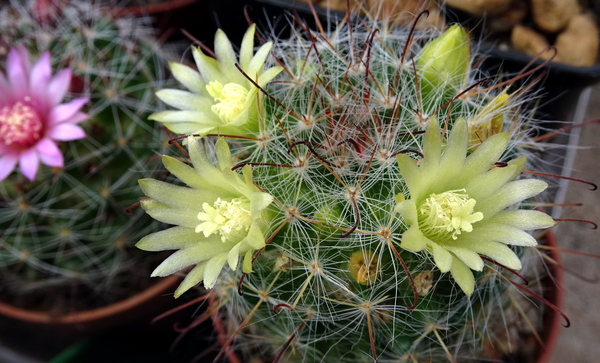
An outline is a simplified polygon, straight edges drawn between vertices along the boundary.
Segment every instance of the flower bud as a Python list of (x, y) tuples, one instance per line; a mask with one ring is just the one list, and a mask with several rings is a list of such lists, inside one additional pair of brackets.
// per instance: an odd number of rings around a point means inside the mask
[(429, 92), (437, 87), (449, 85), (460, 86), (466, 78), (468, 73), (469, 59), (469, 40), (465, 29), (456, 23), (448, 29), (441, 35), (424, 46), (419, 55), (416, 64), (421, 82), (423, 92)]

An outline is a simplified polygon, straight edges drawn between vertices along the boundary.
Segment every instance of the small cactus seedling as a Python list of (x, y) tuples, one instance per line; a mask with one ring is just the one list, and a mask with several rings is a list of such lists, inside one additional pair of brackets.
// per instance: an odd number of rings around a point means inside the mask
[[(13, 296), (21, 307), (50, 306), (55, 310), (89, 308), (129, 296), (131, 288), (138, 289), (149, 284), (143, 276), (150, 262), (132, 246), (140, 237), (161, 228), (140, 210), (130, 215), (126, 210), (143, 196), (137, 185), (137, 178), (160, 175), (155, 154), (166, 148), (165, 133), (153, 122), (147, 120), (148, 115), (160, 109), (153, 93), (167, 85), (165, 52), (153, 37), (147, 19), (116, 18), (85, 1), (62, 2), (59, 9), (54, 1), (37, 1), (28, 5), (12, 0), (0, 8), (0, 43), (5, 56), (9, 49), (6, 72), (14, 90), (27, 87), (16, 74), (26, 66), (16, 66), (15, 55), (28, 52), (41, 59), (31, 70), (28, 93), (41, 94), (49, 100), (61, 97), (70, 89), (73, 95), (81, 94), (85, 97), (55, 108), (71, 117), (55, 129), (53, 111), (40, 116), (45, 125), (38, 133), (26, 132), (22, 122), (22, 142), (34, 145), (43, 134), (54, 149), (36, 147), (41, 165), (36, 172), (31, 158), (20, 157), (20, 169), (8, 168), (7, 138), (2, 141), (2, 183), (0, 187), (0, 277), (3, 297)], [(49, 81), (40, 82), (39, 78), (49, 76), (51, 67), (60, 71)], [(71, 306), (76, 296), (87, 296), (81, 306)], [(2, 127), (10, 120), (3, 113), (0, 119)], [(87, 113), (75, 113), (75, 103)], [(40, 20), (40, 7), (47, 10)], [(19, 58), (24, 64), (30, 61), (23, 56)], [(56, 154), (53, 159), (48, 156), (49, 150)]]
[(191, 165), (171, 157), (163, 157), (164, 166), (186, 185), (176, 185), (145, 179), (139, 182), (148, 198), (141, 205), (153, 218), (176, 226), (144, 237), (137, 246), (150, 251), (177, 250), (154, 270), (153, 276), (164, 276), (194, 264), (176, 293), (176, 297), (202, 281), (221, 318), (228, 322), (222, 355), (234, 348), (250, 356), (257, 353), (279, 362), (467, 362), (485, 358), (485, 348), (496, 344), (498, 324), (492, 318), (520, 309), (514, 294), (512, 277), (533, 270), (537, 241), (527, 232), (552, 227), (556, 222), (543, 212), (524, 207), (523, 201), (530, 202), (548, 186), (544, 181), (523, 177), (524, 168), (534, 169), (529, 150), (536, 147), (531, 131), (539, 127), (523, 105), (527, 100), (523, 89), (510, 90), (511, 82), (499, 83), (482, 76), (470, 51), (468, 34), (460, 25), (453, 25), (443, 32), (396, 27), (375, 16), (360, 20), (347, 16), (330, 31), (311, 31), (299, 20), (288, 39), (272, 39), (253, 52), (255, 25), (246, 32), (238, 57), (223, 32), (217, 31), (213, 56), (194, 48), (193, 53), (198, 69), (171, 63), (172, 73), (188, 90), (162, 90), (157, 97), (178, 110), (167, 110), (150, 116), (185, 137)]

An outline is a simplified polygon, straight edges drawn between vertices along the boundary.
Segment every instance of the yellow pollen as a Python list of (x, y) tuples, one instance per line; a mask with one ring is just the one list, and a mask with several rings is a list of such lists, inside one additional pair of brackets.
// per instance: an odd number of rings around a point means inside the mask
[(474, 211), (476, 200), (468, 197), (464, 188), (458, 190), (453, 190), (438, 194), (432, 194), (424, 201), (419, 210), (419, 227), (425, 236), (436, 241), (447, 238), (449, 234), (453, 240), (456, 240), (458, 235), (464, 232), (471, 232), (473, 229), (472, 224), (483, 219), (483, 213)]
[(0, 141), (6, 145), (22, 149), (26, 149), (36, 144), (42, 138), (43, 128), (43, 123), (39, 115), (35, 109), (21, 102), (18, 102), (10, 106), (4, 106), (0, 111)]
[(212, 111), (219, 116), (221, 120), (227, 124), (231, 123), (244, 109), (248, 94), (248, 90), (244, 87), (235, 83), (228, 83), (223, 86), (219, 81), (211, 81), (206, 87), (209, 94), (213, 97), (216, 104), (211, 107)]
[(252, 223), (252, 219), (250, 213), (250, 203), (239, 198), (235, 198), (228, 202), (218, 198), (212, 206), (207, 203), (202, 203), (203, 212), (198, 212), (197, 219), (203, 222), (198, 224), (195, 229), (195, 233), (203, 232), (204, 236), (208, 237), (213, 234), (220, 233), (222, 242), (240, 241), (247, 233)]

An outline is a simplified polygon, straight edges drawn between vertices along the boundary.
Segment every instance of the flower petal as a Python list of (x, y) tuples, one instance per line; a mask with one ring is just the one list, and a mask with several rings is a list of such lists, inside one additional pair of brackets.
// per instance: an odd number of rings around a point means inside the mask
[(490, 218), (494, 215), (507, 207), (526, 199), (534, 196), (540, 193), (547, 188), (548, 184), (543, 181), (534, 179), (525, 179), (523, 180), (518, 180), (507, 183), (495, 194), (481, 201), (477, 201), (479, 211), (482, 212), (485, 218)]
[(455, 179), (456, 175), (462, 172), (463, 165), (466, 157), (468, 144), (468, 133), (466, 121), (462, 120), (458, 120), (454, 125), (450, 133), (446, 146), (446, 148), (441, 158), (439, 172), (440, 178), (449, 182)]
[(76, 114), (71, 117), (61, 122), (61, 123), (65, 123), (76, 124), (86, 120), (90, 118), (91, 117), (87, 114), (82, 112), (77, 112)]
[(404, 154), (398, 154), (396, 157), (398, 165), (401, 175), (405, 182), (407, 187), (410, 192), (410, 198), (419, 203), (424, 196), (422, 192), (423, 188), (423, 182), (420, 173), (419, 168), (416, 163), (414, 159)]
[(505, 210), (498, 213), (488, 221), (490, 222), (508, 225), (523, 230), (532, 230), (550, 228), (556, 224), (552, 217), (540, 211), (532, 210)]
[(217, 168), (222, 172), (231, 170), (233, 166), (231, 154), (229, 147), (226, 142), (224, 138), (219, 138), (216, 143), (215, 148), (215, 152), (217, 159)]
[(429, 240), (425, 237), (416, 224), (415, 224), (402, 234), (402, 238), (400, 246), (405, 249), (410, 250), (414, 252), (418, 252), (422, 250), (426, 247)]
[(202, 111), (206, 111), (210, 109), (214, 102), (209, 98), (196, 94), (185, 91), (173, 89), (163, 89), (155, 93), (157, 97), (168, 105), (181, 110)]
[(267, 208), (273, 201), (273, 196), (267, 193), (261, 192), (253, 192), (250, 197), (251, 210), (250, 213), (252, 216), (257, 214), (261, 211)]
[(173, 75), (176, 80), (189, 90), (198, 94), (208, 95), (206, 88), (206, 84), (198, 72), (187, 66), (176, 62), (169, 62), (169, 66)]
[[(207, 118), (205, 113), (203, 112), (186, 110), (182, 111), (173, 111), (167, 110), (153, 113), (147, 118), (150, 120), (173, 123), (176, 122), (191, 122), (198, 123), (200, 128), (204, 122)], [(209, 126), (213, 127), (216, 125), (212, 124)]]
[(469, 181), (464, 187), (469, 197), (478, 201), (486, 198), (498, 192), (498, 190), (515, 177), (515, 173), (518, 169), (520, 165), (507, 165), (506, 167), (498, 168), (494, 168), (476, 176)]
[(235, 66), (237, 59), (231, 44), (225, 33), (220, 29), (218, 29), (215, 35), (214, 50), (219, 66), (220, 73), (227, 79), (227, 83), (246, 84), (246, 79)]
[(475, 252), (469, 249), (461, 248), (456, 248), (452, 246), (445, 246), (448, 250), (452, 252), (455, 256), (468, 266), (471, 270), (482, 271), (483, 267), (484, 267), (484, 263), (480, 256)]
[[(210, 162), (202, 150), (199, 140), (193, 137), (188, 137), (188, 148), (193, 166), (198, 174), (205, 182), (205, 187), (209, 188), (225, 197), (226, 196), (232, 195), (233, 191), (230, 184), (223, 173)], [(234, 176), (238, 174), (234, 172)]]
[(191, 288), (199, 284), (203, 280), (204, 276), (205, 269), (209, 261), (205, 261), (195, 266), (190, 272), (188, 272), (184, 279), (178, 287), (174, 293), (174, 297), (177, 298), (187, 291)]
[(65, 68), (58, 72), (55, 76), (51, 78), (48, 84), (47, 89), (46, 96), (50, 106), (52, 107), (58, 105), (62, 101), (66, 94), (69, 88), (72, 75), (71, 69)]
[(198, 188), (204, 188), (206, 185), (201, 177), (200, 179), (196, 170), (188, 165), (174, 158), (167, 155), (163, 155), (162, 160), (165, 168), (179, 179), (191, 187)]
[(457, 283), (461, 289), (465, 294), (469, 296), (473, 293), (475, 284), (475, 280), (473, 275), (469, 267), (464, 264), (460, 259), (455, 259), (452, 264), (450, 271), (453, 278)]
[(429, 180), (428, 176), (432, 176), (436, 174), (439, 168), (441, 150), (440, 127), (437, 121), (432, 118), (427, 125), (427, 130), (424, 136), (423, 145), (423, 157), (421, 161), (420, 170), (423, 180)]
[(432, 253), (434, 258), (434, 261), (436, 265), (441, 272), (448, 272), (450, 269), (453, 262), (454, 258), (450, 252), (445, 248), (441, 246), (436, 243), (429, 243), (428, 246), (432, 249)]
[(0, 156), (0, 181), (4, 180), (8, 175), (10, 175), (13, 170), (14, 170), (19, 158), (17, 154), (10, 154), (6, 155)]
[(188, 248), (202, 241), (206, 240), (206, 238), (198, 234), (192, 229), (180, 226), (176, 226), (164, 230), (147, 235), (137, 242), (135, 246), (141, 250), (150, 251), (161, 251)]
[(250, 62), (247, 70), (246, 70), (248, 77), (256, 81), (263, 70), (266, 59), (270, 51), (273, 44), (272, 42), (267, 42), (260, 47)]
[(183, 211), (189, 211), (193, 213), (198, 213), (201, 209), (202, 203), (208, 203), (212, 205), (219, 195), (207, 189), (194, 189), (175, 185), (165, 182), (149, 178), (137, 180), (140, 186), (145, 195), (169, 207)]
[(463, 170), (458, 176), (456, 183), (464, 185), (465, 184), (474, 177), (490, 169), (500, 158), (506, 149), (510, 136), (508, 133), (498, 133), (485, 140), (475, 151), (466, 158)]
[(63, 167), (64, 163), (63, 156), (61, 151), (54, 142), (46, 138), (39, 141), (36, 146), (41, 162), (46, 165), (53, 167)]
[(479, 243), (464, 243), (461, 241), (455, 241), (455, 247), (469, 249), (475, 252), (488, 257), (495, 261), (508, 267), (509, 268), (517, 270), (521, 269), (521, 263), (518, 256), (508, 247), (504, 244), (497, 242), (483, 241), (479, 241)]
[(265, 247), (266, 241), (261, 229), (257, 223), (253, 223), (250, 228), (247, 236), (245, 240), (253, 249), (257, 250)]
[(199, 224), (199, 220), (197, 218), (198, 211), (183, 210), (179, 210), (168, 208), (162, 203), (149, 199), (145, 199), (140, 201), (142, 208), (153, 218), (165, 223), (184, 226), (190, 228), (194, 228)]
[(50, 111), (48, 118), (48, 123), (53, 124), (63, 122), (74, 116), (89, 100), (88, 98), (79, 98), (73, 100), (66, 104), (62, 104), (55, 107)]
[(167, 276), (193, 264), (198, 264), (204, 261), (210, 260), (216, 256), (223, 255), (227, 258), (227, 252), (236, 244), (227, 243), (223, 243), (219, 240), (211, 243), (199, 243), (189, 248), (179, 250), (173, 253), (158, 266), (152, 273), (152, 277), (160, 276), (161, 277)]
[(52, 128), (48, 133), (48, 137), (54, 140), (63, 141), (69, 141), (74, 140), (81, 139), (86, 137), (85, 131), (80, 127), (76, 125), (69, 123), (61, 123)]
[(519, 246), (533, 246), (537, 245), (537, 241), (528, 233), (518, 228), (508, 225), (496, 223), (482, 223), (472, 232), (458, 238), (463, 243), (469, 243), (476, 244), (480, 241), (492, 241)]
[(201, 50), (197, 48), (193, 48), (192, 53), (197, 66), (202, 77), (206, 80), (217, 81), (224, 85), (228, 83), (226, 78), (221, 73), (214, 62), (214, 59), (204, 54)]
[(50, 51), (45, 51), (32, 68), (30, 76), (29, 92), (39, 98), (43, 99), (47, 91), (48, 83), (50, 79), (51, 75), (50, 55)]
[[(260, 75), (257, 82), (261, 87), (264, 86), (279, 74), (283, 69), (283, 67), (277, 66), (270, 68)], [(251, 87), (255, 88), (254, 86)]]
[(254, 42), (254, 36), (255, 32), (256, 24), (251, 24), (245, 33), (242, 41), (241, 46), (239, 57), (239, 63), (241, 68), (245, 70), (248, 69), (251, 60), (253, 56)]
[(204, 286), (208, 289), (213, 288), (219, 275), (223, 268), (227, 260), (228, 255), (227, 253), (223, 253), (209, 260), (205, 269), (204, 278)]
[(237, 269), (238, 261), (239, 263), (240, 250), (242, 246), (241, 242), (237, 244), (228, 252), (227, 262), (231, 270), (235, 271)]
[(36, 150), (32, 148), (20, 154), (19, 161), (19, 165), (21, 173), (31, 181), (34, 180), (38, 169), (40, 160)]
[(22, 46), (18, 48), (12, 48), (9, 52), (7, 59), (6, 73), (12, 88), (13, 103), (17, 99), (22, 99), (27, 95), (29, 84), (28, 75), (29, 70), (28, 66), (29, 62), (27, 51), (23, 52), (25, 48)]

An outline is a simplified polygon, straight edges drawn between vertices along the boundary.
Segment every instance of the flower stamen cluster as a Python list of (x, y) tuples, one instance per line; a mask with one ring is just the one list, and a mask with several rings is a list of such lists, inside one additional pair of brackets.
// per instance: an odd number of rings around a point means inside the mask
[(218, 197), (212, 206), (205, 202), (202, 206), (204, 212), (199, 212), (197, 218), (203, 222), (196, 226), (195, 233), (203, 232), (206, 238), (215, 233), (220, 233), (222, 242), (241, 240), (252, 224), (252, 220), (249, 209), (250, 205), (249, 201), (241, 198), (234, 198), (228, 202)]
[(211, 106), (211, 110), (220, 117), (220, 118), (225, 124), (229, 124), (239, 116), (244, 109), (248, 94), (248, 90), (241, 85), (234, 83), (228, 83), (223, 86), (219, 81), (212, 81), (205, 87), (210, 95), (217, 103)]
[(453, 240), (456, 240), (458, 235), (462, 232), (471, 232), (473, 228), (472, 224), (483, 219), (483, 213), (473, 211), (476, 202), (474, 198), (469, 198), (464, 187), (463, 189), (447, 191), (439, 194), (432, 194), (423, 203), (419, 209), (419, 223), (424, 234), (431, 238), (441, 237), (450, 233)]
[(28, 148), (35, 144), (41, 139), (43, 131), (43, 123), (40, 116), (34, 108), (20, 101), (10, 106), (4, 106), (0, 111), (0, 140), (4, 145), (16, 147), (23, 149)]

